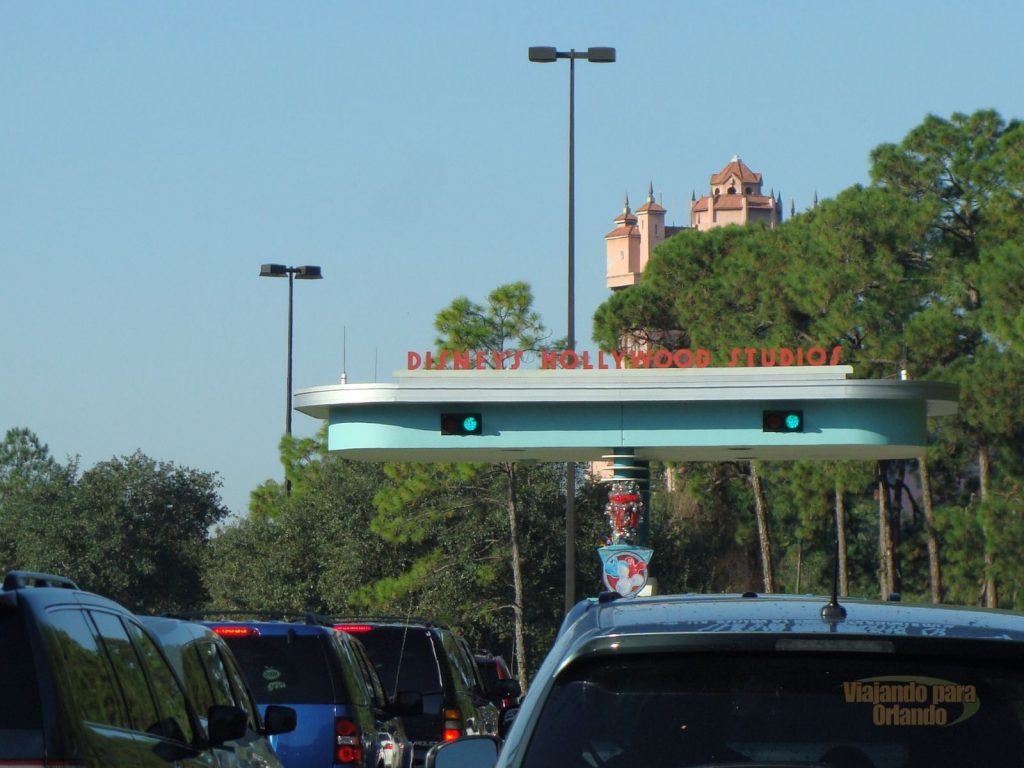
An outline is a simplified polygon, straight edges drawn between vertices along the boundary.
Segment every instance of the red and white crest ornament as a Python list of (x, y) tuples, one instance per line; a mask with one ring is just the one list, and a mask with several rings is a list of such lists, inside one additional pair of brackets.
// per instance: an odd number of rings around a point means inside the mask
[(648, 564), (653, 553), (652, 549), (627, 545), (611, 545), (598, 550), (602, 563), (603, 580), (606, 587), (626, 597), (634, 597), (646, 586), (648, 579)]

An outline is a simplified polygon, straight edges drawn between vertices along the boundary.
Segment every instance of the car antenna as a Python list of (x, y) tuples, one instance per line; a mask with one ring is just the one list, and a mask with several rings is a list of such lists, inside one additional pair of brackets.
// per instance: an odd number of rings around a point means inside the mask
[(834, 554), (834, 571), (831, 597), (829, 603), (824, 606), (821, 611), (821, 617), (823, 621), (833, 624), (844, 620), (847, 615), (847, 611), (843, 606), (839, 604), (838, 597), (839, 571), (839, 538), (837, 534), (835, 543)]

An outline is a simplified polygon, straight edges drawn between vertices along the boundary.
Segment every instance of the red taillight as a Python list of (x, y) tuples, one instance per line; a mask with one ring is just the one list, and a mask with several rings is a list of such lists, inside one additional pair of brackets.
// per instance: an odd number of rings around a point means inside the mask
[(363, 633), (371, 631), (374, 628), (370, 625), (362, 624), (338, 624), (333, 626), (335, 630), (351, 633)]
[(231, 626), (217, 626), (212, 628), (215, 633), (223, 637), (253, 637), (261, 635), (259, 630), (253, 627)]
[(362, 746), (357, 725), (351, 720), (347, 718), (338, 718), (335, 722), (335, 763), (346, 764), (360, 763), (362, 759)]
[(443, 714), (444, 718), (443, 737), (443, 741), (452, 741), (459, 738), (463, 735), (463, 725), (461, 711), (456, 708), (449, 708), (444, 710)]

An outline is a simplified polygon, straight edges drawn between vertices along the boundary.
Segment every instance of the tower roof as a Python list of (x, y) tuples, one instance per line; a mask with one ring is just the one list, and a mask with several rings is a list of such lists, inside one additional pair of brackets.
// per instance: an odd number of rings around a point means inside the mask
[(760, 184), (762, 180), (762, 174), (754, 172), (736, 155), (732, 159), (720, 172), (711, 176), (711, 184), (718, 184), (723, 183), (732, 175), (736, 176), (742, 182), (749, 182)]
[(662, 213), (666, 210), (660, 205), (654, 201), (653, 181), (649, 185), (647, 201), (637, 209), (637, 213), (649, 212), (654, 213)]

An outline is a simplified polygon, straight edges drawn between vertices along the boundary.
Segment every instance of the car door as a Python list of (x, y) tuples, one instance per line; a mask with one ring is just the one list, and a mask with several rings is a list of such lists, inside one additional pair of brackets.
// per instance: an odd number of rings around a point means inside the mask
[(72, 739), (84, 760), (97, 765), (144, 765), (145, 756), (139, 756), (144, 749), (135, 736), (135, 728), (116, 678), (114, 668), (86, 613), (79, 608), (61, 607), (49, 611), (40, 626), (55, 675), (63, 712), (62, 720), (74, 735)]

